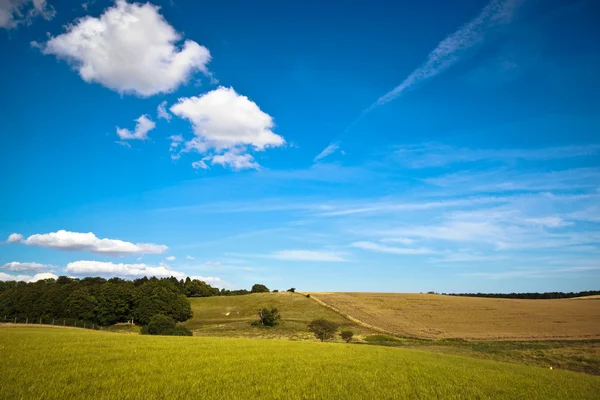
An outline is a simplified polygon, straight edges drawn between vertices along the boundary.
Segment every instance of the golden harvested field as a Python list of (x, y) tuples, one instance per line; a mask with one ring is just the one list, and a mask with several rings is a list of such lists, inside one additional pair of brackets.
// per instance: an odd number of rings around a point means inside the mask
[(363, 293), (311, 293), (312, 298), (323, 302), (341, 313), (371, 326), (396, 335), (435, 339), (454, 338), (477, 340), (551, 340), (596, 339), (600, 338), (600, 298), (583, 301), (575, 301), (571, 299), (537, 300), (497, 299), (421, 294)]

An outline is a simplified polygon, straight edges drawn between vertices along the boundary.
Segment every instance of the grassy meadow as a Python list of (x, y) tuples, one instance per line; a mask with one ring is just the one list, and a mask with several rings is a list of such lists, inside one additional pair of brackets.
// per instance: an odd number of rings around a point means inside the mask
[[(364, 328), (352, 322), (333, 311), (298, 293), (280, 292), (276, 293), (257, 293), (241, 296), (190, 298), (193, 314), (193, 318), (183, 324), (193, 330), (195, 335), (204, 336), (282, 338), (298, 340), (315, 340), (314, 336), (307, 329), (307, 324), (314, 319), (323, 318), (339, 323), (341, 329), (349, 328), (360, 335), (371, 334), (371, 330)], [(257, 310), (268, 306), (277, 307), (283, 317), (277, 326), (269, 328), (251, 326), (252, 322), (257, 320)]]
[(80, 397), (106, 399), (204, 398), (209, 399), (239, 398), (284, 399), (361, 399), (366, 398), (389, 399), (420, 399), (439, 398), (462, 399), (487, 398), (506, 399), (597, 399), (600, 392), (600, 377), (566, 371), (524, 366), (422, 351), (380, 346), (366, 346), (337, 343), (317, 343), (302, 341), (251, 339), (241, 338), (169, 337), (118, 334), (69, 328), (19, 327), (0, 327), (0, 375), (2, 379), (0, 398), (59, 399)]
[(529, 300), (513, 299), (483, 298), (419, 294), (361, 293), (312, 293), (313, 299), (321, 301), (345, 315), (394, 335), (420, 338), (437, 339), (457, 338), (475, 340), (559, 340), (600, 339), (600, 298), (580, 299)]

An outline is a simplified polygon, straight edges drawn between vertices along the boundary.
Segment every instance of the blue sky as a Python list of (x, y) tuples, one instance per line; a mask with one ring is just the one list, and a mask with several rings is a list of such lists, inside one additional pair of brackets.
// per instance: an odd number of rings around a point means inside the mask
[(3, 72), (0, 76), (0, 152), (2, 195), (0, 213), (0, 279), (33, 280), (53, 275), (138, 277), (145, 275), (193, 276), (223, 288), (248, 288), (259, 281), (271, 288), (328, 291), (452, 292), (567, 291), (597, 289), (600, 282), (600, 77), (600, 52), (597, 46), (599, 3), (592, 1), (495, 0), (397, 2), (379, 1), (320, 4), (316, 2), (218, 2), (155, 1), (150, 3), (9, 0), (0, 3), (0, 45)]

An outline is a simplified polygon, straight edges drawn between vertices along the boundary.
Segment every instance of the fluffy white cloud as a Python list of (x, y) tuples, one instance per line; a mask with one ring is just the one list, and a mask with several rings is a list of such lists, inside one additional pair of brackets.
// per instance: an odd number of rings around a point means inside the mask
[(91, 261), (82, 260), (69, 263), (65, 268), (65, 272), (75, 275), (85, 276), (96, 275), (131, 277), (141, 277), (145, 276), (168, 277), (173, 276), (180, 279), (185, 277), (184, 273), (168, 269), (167, 265), (151, 266), (142, 263), (136, 264), (128, 264), (107, 262)]
[(17, 233), (13, 233), (8, 236), (7, 243), (17, 243), (21, 242), (24, 238), (23, 239), (23, 235)]
[(166, 110), (167, 101), (166, 100), (162, 102), (161, 102), (157, 108), (157, 118), (160, 119), (164, 119), (168, 121), (170, 121), (172, 117), (170, 113)]
[(284, 250), (272, 253), (269, 257), (270, 258), (289, 261), (308, 261), (331, 262), (343, 262), (347, 261), (341, 253), (325, 251), (297, 250)]
[[(284, 145), (286, 140), (273, 132), (274, 125), (273, 118), (261, 110), (258, 105), (244, 96), (240, 95), (232, 88), (220, 87), (198, 97), (182, 98), (170, 108), (171, 112), (181, 118), (187, 119), (192, 123), (196, 137), (186, 143), (184, 151), (194, 151), (207, 155), (200, 161), (209, 161), (213, 164), (217, 164), (237, 169), (257, 168), (259, 166), (248, 152), (249, 148), (260, 152), (269, 147), (275, 147)], [(207, 165), (203, 162), (197, 164), (196, 168), (203, 168)]]
[(151, 4), (129, 4), (122, 0), (117, 0), (114, 6), (107, 8), (99, 18), (86, 16), (67, 26), (67, 32), (52, 38), (41, 46), (43, 54), (52, 54), (69, 61), (86, 82), (96, 82), (120, 93), (132, 93), (142, 97), (147, 97), (158, 93), (171, 92), (181, 85), (196, 71), (207, 73), (207, 65), (211, 57), (208, 49), (191, 40), (186, 40), (181, 48), (176, 45), (183, 38), (159, 13), (159, 7)]
[(46, 4), (46, 0), (0, 0), (0, 28), (4, 28), (9, 29), (14, 28), (21, 23), (31, 23), (33, 18), (39, 15), (48, 20), (52, 19), (55, 14), (54, 8)]
[(86, 233), (73, 232), (62, 230), (45, 234), (34, 234), (19, 242), (31, 246), (36, 246), (50, 248), (67, 251), (87, 251), (100, 254), (110, 255), (147, 254), (159, 254), (165, 252), (168, 248), (167, 246), (148, 243), (134, 243), (113, 239), (99, 239), (92, 232)]
[(59, 277), (52, 273), (39, 273), (33, 276), (27, 275), (17, 275), (15, 276), (0, 272), (0, 281), (12, 281), (37, 282), (38, 280), (49, 279), (56, 279)]
[(116, 130), (118, 136), (123, 140), (133, 140), (131, 139), (145, 140), (148, 138), (147, 133), (151, 130), (155, 128), (156, 124), (146, 115), (143, 115), (134, 121), (138, 122), (137, 123), (133, 132), (127, 129), (117, 127)]
[(166, 257), (166, 260), (169, 261), (175, 261), (176, 259), (176, 257), (174, 256), (170, 256)]
[(434, 251), (424, 248), (403, 248), (385, 245), (382, 245), (377, 243), (365, 241), (361, 241), (350, 244), (353, 247), (358, 248), (366, 250), (384, 253), (403, 255), (416, 255), (429, 254)]
[(226, 283), (220, 278), (218, 277), (212, 277), (194, 276), (190, 276), (190, 279), (194, 280), (196, 279), (204, 282), (212, 286), (221, 287)]
[(187, 258), (185, 259), (190, 260), (195, 260), (195, 257), (189, 255), (185, 257)]
[(0, 266), (0, 269), (4, 269), (10, 271), (15, 271), (19, 272), (24, 271), (30, 271), (32, 272), (37, 271), (41, 271), (53, 268), (53, 266), (48, 264), (43, 264), (32, 262), (18, 262), (14, 261), (14, 262), (5, 263), (4, 265)]

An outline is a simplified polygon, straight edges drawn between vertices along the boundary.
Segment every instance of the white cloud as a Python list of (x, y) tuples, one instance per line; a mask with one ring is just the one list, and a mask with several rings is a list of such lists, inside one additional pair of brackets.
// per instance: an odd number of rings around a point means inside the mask
[(368, 250), (376, 252), (393, 254), (404, 255), (417, 255), (430, 254), (434, 252), (430, 249), (422, 248), (403, 248), (391, 246), (383, 245), (377, 243), (365, 241), (361, 241), (359, 242), (355, 242), (351, 244), (352, 247), (359, 248), (364, 250)]
[(189, 255), (185, 257), (187, 258), (185, 259), (190, 260), (195, 260), (195, 257)]
[(41, 16), (48, 21), (55, 16), (55, 9), (51, 6), (47, 5), (46, 0), (0, 0), (0, 28), (4, 28), (9, 29), (17, 27), (19, 24), (24, 23), (31, 24), (34, 17)]
[(0, 269), (4, 269), (10, 271), (20, 272), (25, 271), (30, 271), (32, 272), (37, 271), (41, 271), (53, 268), (53, 266), (48, 264), (43, 264), (32, 262), (16, 262), (12, 262), (6, 263), (0, 267)]
[(13, 233), (8, 236), (7, 243), (17, 243), (21, 242), (24, 238), (23, 239), (23, 235), (17, 233)]
[(15, 276), (0, 272), (0, 281), (12, 281), (37, 282), (38, 280), (49, 279), (56, 279), (59, 277), (52, 273), (39, 273), (33, 276), (27, 275), (17, 275)]
[(73, 232), (62, 230), (45, 234), (35, 234), (30, 236), (26, 239), (21, 241), (23, 244), (48, 248), (52, 248), (65, 251), (88, 251), (93, 253), (117, 256), (118, 255), (143, 254), (157, 254), (164, 253), (168, 248), (167, 246), (148, 243), (133, 243), (120, 240), (110, 239), (99, 239), (92, 232), (86, 233)]
[(239, 149), (228, 151), (220, 155), (211, 156), (205, 159), (210, 160), (213, 165), (216, 164), (222, 165), (224, 167), (229, 167), (234, 170), (251, 169), (257, 169), (260, 167), (258, 163), (256, 163), (252, 155), (248, 154), (249, 153), (238, 154)]
[(169, 261), (175, 261), (176, 259), (176, 257), (174, 256), (170, 256), (166, 257), (166, 260)]
[(344, 258), (342, 253), (323, 251), (299, 250), (285, 250), (272, 253), (267, 257), (281, 260), (292, 261), (307, 261), (330, 262), (343, 262), (348, 261)]
[(129, 4), (122, 0), (117, 0), (114, 6), (107, 8), (99, 18), (89, 16), (79, 19), (67, 26), (67, 32), (51, 38), (42, 47), (43, 54), (53, 54), (70, 62), (84, 81), (98, 83), (120, 93), (130, 93), (143, 97), (147, 97), (159, 93), (172, 92), (197, 71), (208, 73), (207, 65), (211, 57), (208, 49), (191, 40), (186, 40), (181, 48), (176, 45), (183, 38), (159, 13), (159, 7), (151, 4)]
[(135, 127), (134, 132), (124, 128), (116, 128), (117, 135), (123, 140), (146, 140), (148, 132), (155, 128), (156, 124), (146, 115), (141, 115), (138, 119), (134, 120), (137, 122)]
[(131, 277), (141, 277), (145, 276), (168, 277), (173, 276), (181, 279), (185, 277), (184, 273), (168, 269), (166, 265), (154, 266), (150, 266), (142, 263), (136, 264), (128, 264), (107, 262), (91, 261), (82, 260), (69, 263), (65, 268), (65, 272), (75, 275), (85, 276), (96, 275)]
[(172, 117), (170, 113), (166, 110), (167, 101), (165, 100), (160, 103), (157, 108), (157, 118), (160, 119), (164, 119), (168, 121), (170, 121)]
[(225, 283), (221, 278), (217, 277), (213, 277), (207, 276), (209, 277), (197, 276), (190, 276), (190, 279), (195, 280), (199, 280), (204, 282), (212, 286), (218, 287), (222, 287)]
[(198, 97), (180, 98), (178, 102), (170, 108), (171, 112), (181, 118), (189, 120), (193, 126), (196, 137), (186, 143), (185, 152), (196, 151), (206, 156), (194, 167), (199, 168), (206, 168), (204, 161), (209, 161), (213, 164), (218, 164), (236, 169), (257, 168), (257, 164), (247, 150), (262, 151), (270, 147), (277, 147), (285, 144), (285, 140), (273, 132), (274, 124), (272, 117), (264, 112), (252, 101), (245, 96), (240, 95), (232, 88), (220, 87)]
[(314, 158), (314, 162), (317, 162), (326, 157), (332, 154), (339, 149), (339, 144), (335, 143), (331, 143), (325, 148)]
[(466, 52), (472, 49), (483, 41), (489, 30), (497, 26), (509, 23), (522, 0), (493, 0), (484, 7), (476, 17), (458, 30), (447, 37), (431, 52), (423, 65), (415, 70), (398, 86), (380, 98), (363, 113), (368, 112), (377, 107), (393, 100), (412, 87), (424, 81), (437, 75), (458, 62), (463, 58)]
[(197, 160), (199, 161), (192, 162), (192, 167), (195, 169), (203, 169), (205, 170), (209, 168), (207, 164), (202, 160)]

